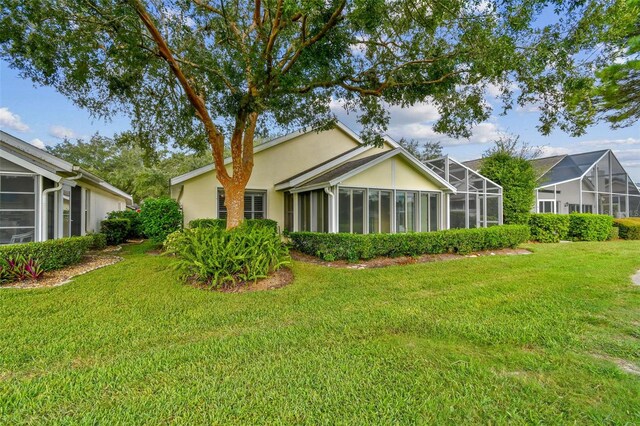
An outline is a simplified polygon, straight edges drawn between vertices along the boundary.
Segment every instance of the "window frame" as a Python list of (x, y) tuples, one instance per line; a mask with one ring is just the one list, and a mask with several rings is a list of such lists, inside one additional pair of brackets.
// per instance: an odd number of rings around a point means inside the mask
[(33, 215), (33, 226), (0, 226), (0, 230), (29, 230), (33, 231), (32, 241), (38, 241), (39, 207), (38, 202), (40, 181), (38, 173), (30, 173), (14, 171), (8, 172), (0, 172), (0, 178), (4, 176), (9, 177), (30, 177), (33, 181), (33, 192), (21, 191), (13, 192), (3, 191), (0, 184), (0, 194), (25, 195), (33, 195), (33, 200), (34, 204), (32, 209), (3, 209), (0, 204), (0, 212), (31, 212)]
[[(254, 209), (255, 203), (254, 201), (256, 196), (259, 195), (263, 198), (263, 202), (262, 219), (267, 219), (267, 213), (268, 209), (267, 204), (267, 190), (253, 189), (247, 188), (245, 191), (244, 197), (251, 196), (251, 217), (247, 218), (247, 205), (245, 202), (245, 207), (243, 213), (243, 218), (246, 219), (256, 219), (255, 213), (260, 211)], [(217, 202), (217, 218), (222, 219), (226, 219), (228, 213), (226, 208), (224, 205), (224, 188), (219, 187), (217, 190), (216, 204)]]

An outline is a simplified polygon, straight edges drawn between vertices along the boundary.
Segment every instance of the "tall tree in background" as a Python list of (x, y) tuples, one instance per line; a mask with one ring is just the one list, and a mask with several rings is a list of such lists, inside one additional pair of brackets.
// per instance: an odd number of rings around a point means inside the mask
[(482, 162), (479, 172), (486, 177), (497, 183), (503, 187), (503, 212), (505, 224), (528, 224), (529, 216), (535, 204), (535, 192), (537, 177), (536, 172), (529, 160), (537, 156), (527, 144), (521, 142), (518, 137), (512, 137), (506, 136), (495, 142), (495, 146), (484, 153)]
[(187, 172), (210, 163), (210, 156), (202, 154), (190, 154), (178, 152), (173, 153), (165, 151), (152, 152), (150, 156), (141, 149), (136, 142), (137, 136), (126, 132), (110, 138), (94, 134), (88, 141), (79, 140), (72, 142), (67, 140), (47, 149), (53, 154), (72, 163), (77, 164), (106, 180), (117, 187), (132, 195), (135, 202), (139, 203), (146, 198), (168, 196), (170, 178)]
[(595, 89), (595, 100), (598, 108), (608, 122), (615, 128), (630, 126), (640, 121), (640, 0), (628, 0), (631, 15), (635, 17), (635, 21), (631, 21), (626, 31), (620, 39), (621, 43), (620, 49), (625, 52), (625, 57), (618, 63), (606, 66), (597, 73), (599, 84)]
[[(556, 127), (578, 134), (588, 123), (592, 113), (579, 102), (591, 85), (593, 63), (611, 60), (607, 37), (611, 14), (625, 18), (625, 2), (604, 0), (567, 1), (519, 0), (496, 1), (478, 0), (256, 0), (252, 1), (206, 0), (146, 1), (142, 0), (3, 0), (0, 12), (0, 57), (36, 83), (51, 86), (97, 116), (129, 115), (136, 130), (149, 133), (156, 145), (171, 143), (200, 150), (210, 147), (217, 178), (225, 190), (228, 228), (236, 226), (243, 218), (245, 188), (253, 169), (254, 136), (273, 128), (297, 126), (325, 127), (335, 118), (329, 106), (339, 99), (348, 110), (357, 110), (365, 141), (381, 144), (380, 134), (388, 126), (388, 105), (408, 106), (427, 101), (436, 106), (441, 114), (434, 130), (453, 136), (469, 136), (469, 128), (491, 115), (483, 94), (488, 84), (501, 86), (505, 108), (536, 101), (542, 108), (540, 130), (546, 134)], [(230, 148), (232, 162), (229, 171), (224, 162), (225, 144)]]
[(397, 142), (415, 157), (423, 162), (437, 158), (442, 157), (443, 153), (443, 147), (439, 141), (433, 142), (428, 141), (426, 142), (421, 142), (415, 139), (410, 139), (402, 138)]

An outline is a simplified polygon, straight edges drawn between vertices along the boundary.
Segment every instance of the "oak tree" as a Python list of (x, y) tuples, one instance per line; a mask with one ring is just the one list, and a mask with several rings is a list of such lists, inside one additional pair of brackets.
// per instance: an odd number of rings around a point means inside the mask
[[(564, 1), (520, 0), (172, 0), (2, 0), (0, 11), (0, 57), (37, 84), (49, 85), (101, 118), (123, 113), (131, 117), (134, 130), (153, 135), (154, 146), (173, 144), (188, 148), (211, 151), (216, 177), (224, 188), (229, 227), (235, 227), (243, 218), (244, 190), (253, 170), (254, 137), (290, 127), (326, 128), (335, 118), (330, 106), (337, 101), (356, 113), (367, 143), (382, 143), (379, 134), (387, 128), (390, 105), (410, 106), (427, 101), (438, 107), (440, 115), (434, 130), (453, 136), (469, 136), (469, 127), (489, 117), (491, 110), (483, 96), (489, 84), (500, 88), (505, 108), (536, 101), (542, 110), (540, 128), (544, 134), (556, 127), (579, 134), (587, 123), (576, 111), (578, 96), (588, 89), (595, 61), (606, 62), (610, 52), (600, 35), (607, 32), (610, 12), (626, 7), (624, 2), (599, 0)], [(225, 145), (232, 155), (229, 169), (225, 163)]]

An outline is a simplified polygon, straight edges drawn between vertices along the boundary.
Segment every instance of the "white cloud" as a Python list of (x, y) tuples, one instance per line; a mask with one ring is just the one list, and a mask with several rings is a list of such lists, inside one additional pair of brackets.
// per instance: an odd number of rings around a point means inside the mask
[(390, 122), (391, 126), (399, 126), (404, 124), (426, 122), (432, 122), (437, 120), (440, 118), (440, 114), (436, 106), (428, 102), (421, 102), (409, 107), (403, 108), (397, 105), (388, 107), (390, 114)]
[(21, 118), (18, 114), (13, 113), (6, 107), (2, 107), (0, 110), (0, 127), (5, 127), (17, 131), (21, 132), (25, 132), (29, 131), (29, 126), (22, 122)]
[(45, 148), (46, 150), (46, 145), (42, 140), (38, 138), (34, 138), (34, 139), (30, 141), (30, 145), (31, 144), (36, 147), (44, 150)]
[(49, 129), (49, 134), (53, 137), (60, 139), (69, 139), (76, 138), (77, 134), (73, 130), (60, 125), (52, 125)]
[(547, 157), (559, 155), (565, 155), (571, 153), (571, 149), (564, 147), (541, 146), (533, 147), (533, 149), (539, 150), (541, 154), (540, 157)]
[(596, 147), (600, 147), (604, 149), (610, 148), (613, 146), (627, 146), (640, 145), (640, 138), (634, 138), (630, 137), (625, 139), (606, 139), (594, 140), (582, 141), (577, 144), (583, 146)]

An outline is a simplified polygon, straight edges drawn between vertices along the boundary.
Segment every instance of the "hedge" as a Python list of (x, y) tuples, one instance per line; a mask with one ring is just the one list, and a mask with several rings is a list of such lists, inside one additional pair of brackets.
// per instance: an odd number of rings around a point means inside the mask
[(594, 214), (587, 214), (573, 213), (569, 215), (569, 228), (568, 235), (571, 240), (578, 241), (604, 241), (608, 239), (611, 233), (611, 229), (613, 228), (613, 219), (610, 215)]
[(109, 245), (117, 245), (126, 241), (127, 236), (129, 235), (130, 225), (130, 221), (127, 219), (106, 219), (101, 222), (101, 233), (106, 236), (106, 243)]
[(549, 213), (538, 213), (536, 214), (531, 214), (529, 220), (529, 225), (531, 229), (531, 236), (532, 240), (544, 243), (556, 243), (562, 240), (566, 240), (569, 235), (569, 215), (565, 215)]
[(90, 247), (91, 248), (94, 241), (94, 236), (87, 236), (71, 237), (30, 243), (6, 245), (0, 246), (0, 258), (7, 259), (10, 257), (22, 256), (34, 259), (38, 261), (40, 266), (46, 271), (58, 269), (79, 262)]
[(484, 228), (447, 230), (423, 233), (379, 234), (338, 234), (303, 232), (294, 232), (289, 235), (293, 248), (303, 253), (319, 257), (327, 261), (342, 259), (352, 261), (363, 260), (379, 257), (415, 256), (426, 254), (454, 253), (465, 254), (477, 251), (506, 248), (515, 248), (520, 244), (528, 241), (530, 236), (529, 227), (525, 225), (504, 225)]
[(631, 240), (640, 240), (640, 218), (626, 218), (624, 219), (615, 219), (613, 225), (619, 229), (619, 237), (624, 239)]
[[(193, 229), (200, 228), (207, 228), (226, 229), (226, 219), (220, 219), (205, 218), (201, 219), (194, 219), (189, 222), (189, 228)], [(251, 229), (255, 227), (264, 227), (271, 228), (277, 232), (278, 230), (278, 224), (276, 221), (269, 219), (246, 219), (242, 222), (247, 228)]]

